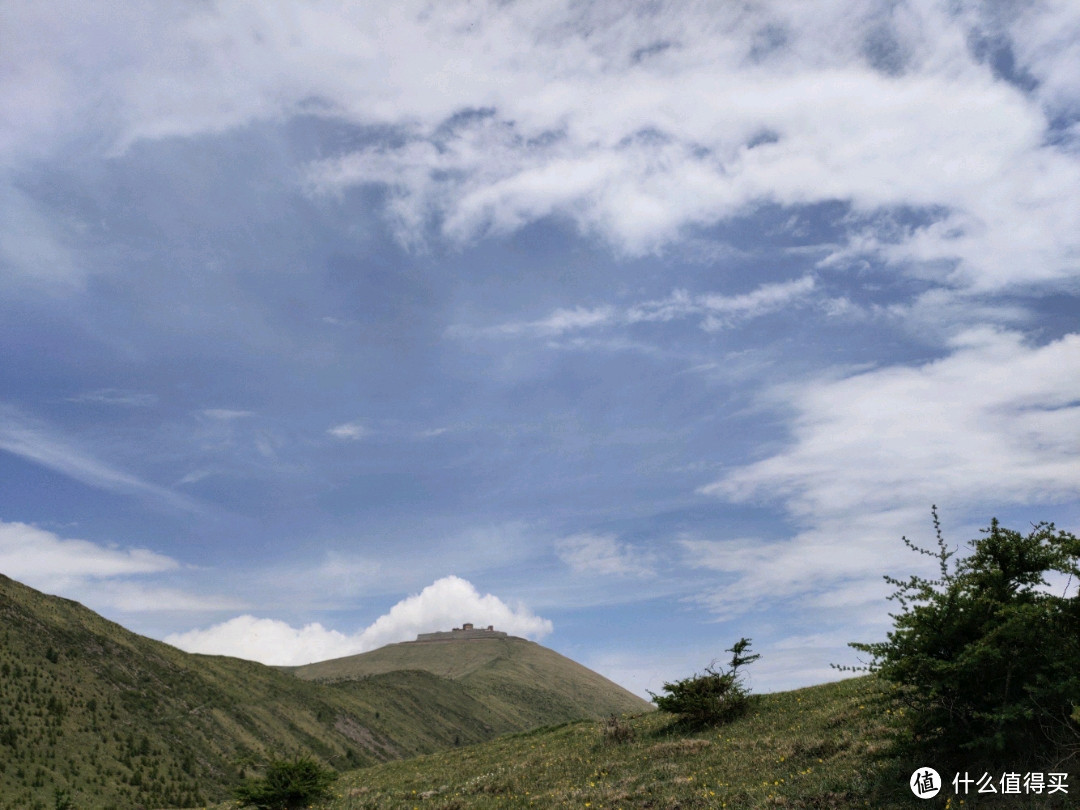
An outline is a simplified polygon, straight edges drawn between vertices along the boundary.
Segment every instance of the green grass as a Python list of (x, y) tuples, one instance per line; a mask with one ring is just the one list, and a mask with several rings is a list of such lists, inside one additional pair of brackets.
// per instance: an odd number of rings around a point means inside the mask
[[(399, 671), (338, 673), (355, 679), (322, 684), (238, 659), (191, 655), (131, 633), (72, 602), (43, 595), (0, 576), (0, 810), (54, 810), (66, 794), (78, 810), (206, 806), (202, 803), (223, 800), (242, 774), (253, 775), (268, 757), (307, 755), (344, 772), (319, 810), (511, 808), (825, 808), (980, 807), (979, 796), (946, 802), (949, 789), (933, 801), (918, 802), (906, 784), (915, 767), (941, 764), (896, 752), (906, 720), (897, 692), (872, 676), (754, 698), (749, 713), (724, 726), (699, 731), (680, 727), (670, 715), (655, 711), (629, 715), (619, 722), (629, 738), (617, 743), (598, 720), (571, 722), (521, 733), (531, 700), (540, 701), (540, 714), (566, 719), (558, 700), (547, 706), (531, 679), (579, 701), (592, 687), (575, 680), (578, 665), (535, 645), (443, 651), (459, 656), (452, 679), (422, 668)], [(1045, 809), (1071, 806), (1080, 792), (1080, 775), (1070, 774), (1070, 796), (1006, 797), (995, 806)]]
[(462, 751), (436, 754), (361, 770), (345, 775), (337, 787), (338, 797), (324, 806), (329, 810), (360, 810), (364, 808), (511, 808), (515, 807), (590, 808), (856, 807), (882, 798), (879, 786), (895, 765), (886, 754), (894, 710), (887, 693), (874, 678), (867, 678), (756, 698), (748, 714), (723, 727), (696, 731), (681, 730), (670, 715), (657, 712), (627, 718), (633, 737), (625, 743), (611, 742), (601, 723), (581, 722), (503, 738)]
[[(1055, 809), (1070, 806), (1068, 796), (1005, 797), (997, 802), (979, 801), (980, 796), (950, 797), (951, 785), (934, 800), (919, 801), (909, 792), (908, 779), (915, 766), (935, 763), (913, 762), (897, 753), (894, 741), (905, 724), (905, 710), (894, 689), (872, 675), (798, 690), (755, 697), (748, 713), (725, 726), (695, 730), (680, 727), (671, 715), (655, 712), (621, 718), (620, 724), (630, 729), (630, 740), (614, 743), (603, 722), (581, 721), (506, 736), (473, 746), (365, 768), (343, 774), (333, 788), (334, 797), (316, 806), (320, 810), (454, 810), (494, 808), (652, 808), (659, 810), (702, 808), (941, 808), (1003, 807)], [(1071, 786), (1073, 800), (1079, 786)]]
[[(485, 741), (504, 733), (605, 711), (611, 705), (596, 697), (593, 681), (574, 672), (598, 676), (550, 651), (520, 640), (478, 665), (476, 681), (454, 680), (423, 669), (379, 673), (335, 683), (309, 682), (277, 669), (228, 657), (192, 655), (128, 631), (76, 603), (45, 595), (0, 575), (0, 810), (53, 810), (60, 790), (81, 810), (125, 810), (136, 807), (194, 806), (226, 797), (231, 787), (269, 758), (308, 754), (339, 770)], [(513, 660), (521, 651), (529, 651), (527, 663)], [(615, 686), (614, 701), (628, 694)]]

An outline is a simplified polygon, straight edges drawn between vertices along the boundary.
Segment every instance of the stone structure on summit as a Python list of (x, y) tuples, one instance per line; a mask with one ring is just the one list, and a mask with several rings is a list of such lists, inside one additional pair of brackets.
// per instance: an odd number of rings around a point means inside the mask
[(476, 628), (470, 623), (464, 623), (461, 628), (455, 628), (449, 631), (444, 631), (418, 634), (415, 642), (474, 639), (506, 638), (508, 633), (497, 631), (490, 625), (486, 628)]

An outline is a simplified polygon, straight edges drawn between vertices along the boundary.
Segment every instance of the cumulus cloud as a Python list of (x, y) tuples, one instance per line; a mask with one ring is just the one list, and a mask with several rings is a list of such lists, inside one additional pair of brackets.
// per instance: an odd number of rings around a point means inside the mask
[(296, 628), (282, 621), (243, 615), (206, 629), (170, 634), (164, 639), (167, 643), (189, 652), (217, 655), (228, 655), (273, 665), (296, 665), (348, 655), (364, 651), (358, 639), (324, 627), (319, 623), (312, 623)]
[(209, 628), (168, 635), (165, 641), (190, 652), (230, 655), (275, 665), (296, 665), (359, 653), (392, 643), (414, 639), (418, 633), (445, 630), (468, 621), (481, 626), (491, 625), (510, 634), (539, 639), (553, 630), (551, 622), (535, 615), (523, 604), (510, 605), (490, 593), (481, 595), (470, 582), (455, 576), (448, 576), (437, 580), (419, 593), (402, 600), (364, 629), (350, 634), (327, 628), (316, 622), (296, 628), (283, 621), (244, 615)]

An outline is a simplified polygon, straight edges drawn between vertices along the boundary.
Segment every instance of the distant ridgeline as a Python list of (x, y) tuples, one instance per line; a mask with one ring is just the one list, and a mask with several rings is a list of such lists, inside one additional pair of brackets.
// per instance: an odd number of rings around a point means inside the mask
[(444, 631), (418, 634), (416, 641), (411, 643), (421, 642), (451, 640), (477, 639), (506, 638), (508, 633), (497, 631), (490, 625), (486, 628), (476, 628), (470, 623), (464, 623), (461, 628), (454, 628), (449, 631)]

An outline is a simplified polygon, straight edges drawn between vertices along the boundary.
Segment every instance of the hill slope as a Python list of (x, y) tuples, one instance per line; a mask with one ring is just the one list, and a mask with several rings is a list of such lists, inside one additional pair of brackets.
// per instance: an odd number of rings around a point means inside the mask
[[(896, 736), (904, 727), (905, 703), (891, 686), (872, 676), (757, 697), (746, 715), (720, 727), (697, 730), (682, 729), (667, 713), (656, 711), (620, 721), (621, 735), (610, 734), (605, 723), (577, 722), (502, 737), (478, 745), (365, 768), (342, 775), (330, 800), (314, 806), (319, 810), (474, 810), (520, 808), (585, 808), (738, 810), (788, 808), (901, 810), (914, 807), (1006, 807), (1010, 810), (1060, 810), (1076, 806), (1075, 772), (1067, 780), (1069, 793), (1005, 796), (979, 795), (974, 785), (967, 795), (956, 795), (943, 763), (926, 761), (925, 752), (915, 751), (908, 760), (893, 747)], [(937, 765), (947, 784), (935, 801), (919, 801), (907, 786), (914, 769)], [(970, 762), (967, 768), (982, 774), (985, 763)], [(998, 777), (1003, 771), (989, 767)]]
[(227, 657), (194, 655), (132, 633), (72, 601), (48, 596), (0, 575), (0, 810), (30, 810), (63, 805), (59, 798), (70, 796), (78, 808), (191, 806), (222, 797), (241, 775), (266, 756), (308, 752), (342, 770), (474, 742), (564, 718), (559, 711), (513, 711), (513, 696), (487, 696), (483, 689), (419, 669), (377, 673), (363, 679), (334, 684), (314, 683), (260, 664)]
[(299, 678), (326, 683), (361, 682), (365, 678), (403, 670), (420, 670), (456, 682), (506, 719), (522, 728), (575, 719), (647, 711), (652, 708), (650, 704), (595, 672), (535, 642), (511, 636), (505, 637), (406, 642), (386, 646), (370, 652), (289, 669)]

